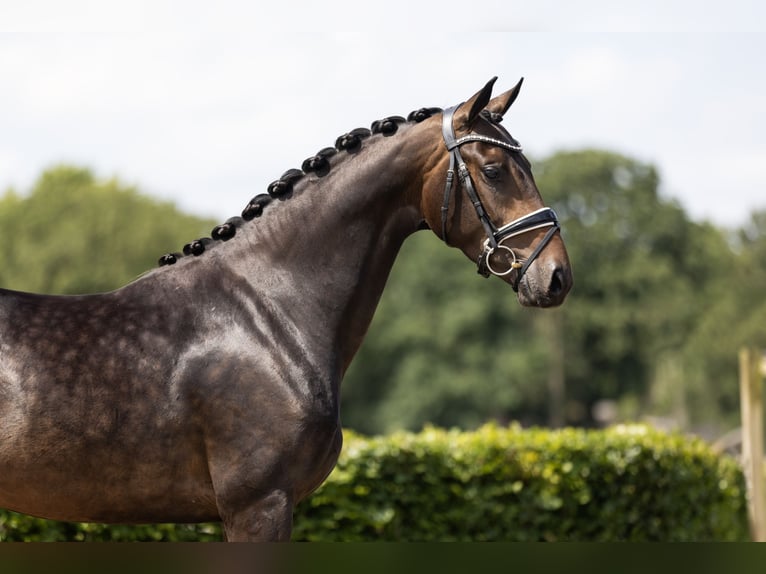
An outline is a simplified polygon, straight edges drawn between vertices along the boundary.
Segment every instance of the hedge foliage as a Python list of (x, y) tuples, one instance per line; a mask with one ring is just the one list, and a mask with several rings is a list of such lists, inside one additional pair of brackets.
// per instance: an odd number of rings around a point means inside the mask
[[(469, 433), (428, 428), (419, 433), (400, 433), (371, 439), (346, 430), (343, 451), (337, 466), (326, 482), (296, 509), (293, 541), (717, 541), (748, 540), (744, 478), (736, 460), (714, 453), (703, 441), (676, 434), (665, 434), (645, 426), (620, 426), (601, 431), (521, 429), (490, 424)], [(219, 524), (115, 526), (53, 522), (0, 510), (0, 540), (217, 540), (221, 537)]]
[(155, 524), (133, 525), (89, 523), (76, 523), (48, 520), (8, 511), (0, 510), (0, 541), (25, 542), (63, 542), (67, 541), (86, 542), (151, 542), (155, 541), (178, 542), (216, 541), (222, 540), (221, 526), (217, 523), (185, 524)]
[(447, 431), (430, 428), (418, 434), (400, 433), (385, 437), (366, 438), (346, 432), (344, 451), (338, 465), (326, 483), (297, 509), (293, 539), (317, 541), (347, 540), (360, 541), (699, 541), (748, 540), (744, 478), (735, 460), (715, 454), (703, 441), (676, 434), (665, 434), (644, 426), (620, 426), (602, 431), (567, 429), (555, 431), (486, 425), (474, 432)]

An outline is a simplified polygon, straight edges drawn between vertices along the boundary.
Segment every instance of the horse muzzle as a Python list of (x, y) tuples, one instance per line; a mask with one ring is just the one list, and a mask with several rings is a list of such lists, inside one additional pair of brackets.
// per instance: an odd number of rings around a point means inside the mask
[(573, 285), (573, 277), (571, 267), (568, 261), (564, 262), (548, 262), (538, 259), (518, 282), (518, 300), (521, 305), (531, 307), (553, 307), (562, 305)]

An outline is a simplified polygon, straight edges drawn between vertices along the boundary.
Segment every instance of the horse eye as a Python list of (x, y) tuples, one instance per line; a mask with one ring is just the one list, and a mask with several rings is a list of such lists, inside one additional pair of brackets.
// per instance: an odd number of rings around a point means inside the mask
[(493, 166), (485, 166), (482, 170), (486, 178), (490, 180), (493, 180), (498, 178), (500, 174), (499, 170)]

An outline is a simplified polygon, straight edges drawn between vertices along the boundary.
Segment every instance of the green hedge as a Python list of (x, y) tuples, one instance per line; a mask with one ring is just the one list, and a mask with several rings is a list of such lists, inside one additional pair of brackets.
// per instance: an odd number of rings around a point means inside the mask
[(380, 438), (364, 438), (347, 432), (342, 458), (327, 482), (297, 509), (294, 540), (476, 541), (489, 540), (518, 541), (687, 541), (748, 539), (744, 479), (735, 460), (714, 454), (704, 442), (676, 434), (667, 435), (644, 426), (621, 426), (603, 431), (568, 430), (554, 431), (487, 425), (472, 433), (427, 429), (420, 434), (402, 433)]
[[(367, 438), (345, 430), (344, 448), (337, 467), (324, 484), (295, 510), (294, 541), (448, 541), (452, 540), (555, 541), (691, 541), (748, 539), (744, 481), (740, 468), (733, 459), (713, 453), (704, 442), (677, 434), (665, 434), (644, 426), (621, 426), (602, 431), (568, 430), (554, 431), (487, 425), (470, 433), (429, 428), (420, 433), (398, 433), (384, 437)], [(220, 540), (219, 524), (186, 525), (114, 526), (53, 522), (0, 510), (0, 540)]]
[(10, 541), (19, 542), (60, 542), (69, 541), (92, 542), (111, 542), (158, 541), (179, 542), (220, 541), (222, 537), (220, 523), (123, 525), (90, 523), (75, 523), (47, 520), (9, 511), (0, 510), (0, 542)]

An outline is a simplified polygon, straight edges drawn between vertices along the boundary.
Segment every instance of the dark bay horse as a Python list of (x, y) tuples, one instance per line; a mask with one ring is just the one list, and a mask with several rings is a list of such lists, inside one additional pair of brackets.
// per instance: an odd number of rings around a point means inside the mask
[(416, 230), (430, 228), (446, 243), (463, 251), (484, 275), (497, 274), (517, 292), (520, 304), (545, 307), (562, 304), (573, 280), (555, 214), (543, 204), (520, 146), (499, 123), (519, 92), (520, 85), (492, 99), (493, 80), (463, 104), (444, 111), (432, 107), (375, 122), (370, 129), (355, 129), (270, 185), (267, 194), (256, 196), (239, 216), (213, 229), (212, 237), (190, 242), (182, 253), (163, 255), (160, 268), (113, 292), (79, 296), (51, 296), (0, 290), (0, 507), (53, 519), (121, 523), (222, 521), (227, 540), (289, 540), (294, 506), (324, 480), (337, 460), (342, 441), (339, 414), (340, 383), (367, 330), (400, 246)]

